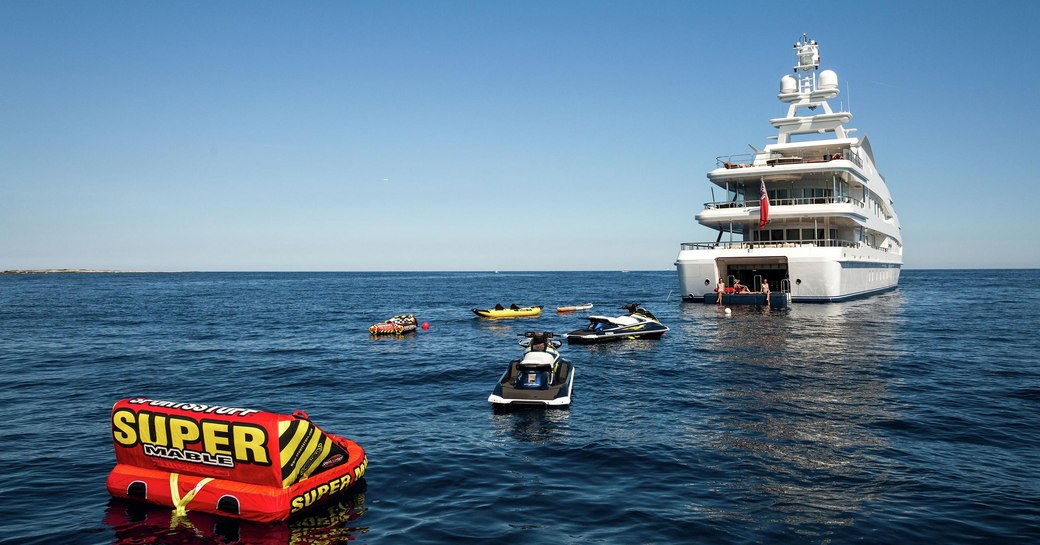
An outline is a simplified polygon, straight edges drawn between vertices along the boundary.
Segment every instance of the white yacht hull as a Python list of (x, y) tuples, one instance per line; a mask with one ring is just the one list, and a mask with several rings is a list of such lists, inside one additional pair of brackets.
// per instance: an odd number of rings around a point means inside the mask
[[(788, 280), (780, 289), (790, 291), (792, 303), (837, 302), (881, 293), (897, 287), (902, 263), (901, 256), (867, 247), (855, 248), (824, 248), (806, 245), (801, 247), (757, 247), (749, 244), (744, 248), (680, 250), (676, 263), (683, 297), (700, 297), (714, 290), (717, 280), (734, 274), (736, 268), (751, 272), (782, 271)], [(772, 290), (778, 291), (774, 280)]]

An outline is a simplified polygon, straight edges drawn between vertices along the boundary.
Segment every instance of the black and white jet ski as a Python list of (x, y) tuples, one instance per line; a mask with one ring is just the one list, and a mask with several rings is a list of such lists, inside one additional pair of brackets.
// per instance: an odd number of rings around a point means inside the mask
[(596, 343), (627, 339), (659, 339), (670, 328), (660, 323), (652, 313), (636, 304), (629, 304), (619, 308), (628, 311), (627, 314), (615, 317), (597, 316), (588, 316), (589, 324), (583, 329), (579, 329), (566, 334), (566, 340), (570, 343)]
[(487, 400), (496, 408), (522, 407), (527, 406), (557, 407), (563, 408), (570, 406), (574, 374), (574, 368), (569, 362), (561, 357), (557, 349), (562, 345), (562, 341), (554, 340), (552, 332), (526, 332), (518, 342), (525, 350), (522, 358), (512, 361)]

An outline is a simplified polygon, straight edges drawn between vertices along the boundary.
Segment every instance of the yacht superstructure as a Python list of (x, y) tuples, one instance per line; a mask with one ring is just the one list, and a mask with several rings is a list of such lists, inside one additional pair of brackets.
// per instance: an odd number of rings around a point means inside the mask
[(794, 47), (797, 62), (793, 75), (782, 76), (778, 99), (788, 105), (786, 116), (769, 121), (779, 130), (774, 142), (751, 154), (717, 157), (717, 167), (707, 174), (709, 181), (723, 190), (724, 199), (707, 202), (695, 220), (719, 232), (716, 241), (682, 243), (676, 262), (683, 298), (700, 299), (717, 288), (720, 279), (730, 287), (736, 280), (758, 292), (766, 281), (773, 294), (789, 294), (792, 302), (831, 302), (872, 295), (897, 287), (904, 252), (899, 223), (886, 182), (878, 171), (868, 138), (849, 136), (856, 130), (845, 126), (853, 118), (849, 111), (834, 111), (828, 101), (840, 94), (836, 72), (819, 69), (819, 44), (803, 35)]

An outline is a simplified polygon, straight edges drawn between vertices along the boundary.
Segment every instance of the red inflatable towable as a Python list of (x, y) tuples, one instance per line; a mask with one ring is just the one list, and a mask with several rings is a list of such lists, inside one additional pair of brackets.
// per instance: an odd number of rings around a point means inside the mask
[(362, 448), (350, 440), (325, 432), (309, 421), (305, 413), (298, 411), (291, 416), (248, 409), (134, 398), (119, 400), (113, 407), (111, 425), (117, 464), (107, 479), (107, 488), (112, 496), (172, 507), (180, 515), (190, 509), (218, 515), (265, 522), (280, 521), (347, 490), (362, 477), (367, 466), (367, 458)]
[(405, 333), (414, 332), (417, 328), (417, 320), (413, 314), (406, 314), (404, 315), (395, 316), (384, 322), (374, 324), (369, 327), (369, 331), (371, 335), (402, 335)]

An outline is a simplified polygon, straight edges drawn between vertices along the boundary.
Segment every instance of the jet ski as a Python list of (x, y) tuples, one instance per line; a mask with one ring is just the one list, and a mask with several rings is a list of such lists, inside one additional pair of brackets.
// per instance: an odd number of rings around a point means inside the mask
[(568, 343), (597, 343), (625, 339), (659, 339), (669, 328), (660, 323), (652, 313), (636, 304), (630, 304), (618, 308), (628, 311), (627, 314), (615, 317), (597, 316), (588, 316), (589, 323), (587, 327), (567, 333), (565, 337)]
[(511, 362), (494, 389), (488, 400), (496, 410), (514, 407), (548, 407), (565, 408), (570, 405), (574, 373), (574, 368), (568, 361), (562, 358), (557, 350), (563, 342), (553, 339), (552, 332), (525, 332), (518, 343), (526, 349), (522, 357)]

